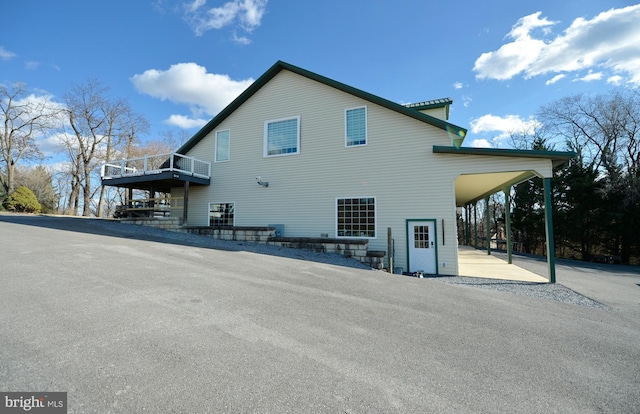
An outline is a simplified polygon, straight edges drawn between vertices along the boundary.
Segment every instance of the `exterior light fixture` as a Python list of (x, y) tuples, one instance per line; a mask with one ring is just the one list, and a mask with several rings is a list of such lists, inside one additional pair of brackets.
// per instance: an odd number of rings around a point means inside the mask
[(265, 188), (269, 186), (269, 182), (263, 181), (261, 176), (256, 176), (256, 178), (257, 184)]

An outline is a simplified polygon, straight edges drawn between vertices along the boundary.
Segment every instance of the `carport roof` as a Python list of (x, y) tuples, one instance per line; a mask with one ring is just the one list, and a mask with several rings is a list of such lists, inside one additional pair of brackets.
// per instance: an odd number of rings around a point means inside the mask
[(553, 162), (553, 166), (556, 167), (563, 164), (576, 156), (575, 152), (554, 151), (534, 150), (501, 149), (491, 148), (480, 148), (462, 147), (458, 148), (451, 146), (433, 146), (433, 153), (464, 155), (497, 156), (513, 157), (520, 158), (543, 158), (551, 160)]
[[(462, 206), (475, 202), (509, 187), (523, 182), (536, 176), (534, 171), (524, 169), (520, 171), (498, 171), (491, 173), (461, 175), (456, 181), (456, 206)], [(433, 153), (466, 156), (476, 156), (507, 157), (529, 159), (548, 159), (554, 167), (560, 166), (577, 155), (573, 152), (505, 149), (481, 148), (434, 146)]]

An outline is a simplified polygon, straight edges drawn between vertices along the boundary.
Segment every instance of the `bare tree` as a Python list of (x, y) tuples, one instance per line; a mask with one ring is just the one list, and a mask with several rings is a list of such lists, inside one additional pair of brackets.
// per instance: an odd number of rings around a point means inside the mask
[(37, 160), (42, 158), (42, 154), (38, 148), (36, 140), (37, 137), (50, 131), (55, 127), (56, 117), (60, 109), (59, 105), (46, 96), (35, 97), (34, 95), (27, 95), (27, 90), (25, 84), (17, 83), (8, 88), (0, 84), (0, 119), (4, 125), (0, 133), (0, 164), (4, 166), (4, 174), (0, 174), (0, 182), (7, 196), (13, 191), (14, 187), (16, 165), (22, 160)]
[(539, 117), (550, 134), (564, 139), (569, 148), (578, 152), (579, 158), (594, 166), (597, 171), (603, 169), (609, 171), (619, 165), (629, 172), (639, 171), (640, 161), (640, 92), (636, 90), (617, 90), (607, 94), (593, 97), (583, 94), (566, 97), (542, 107), (539, 111)]
[(566, 239), (579, 243), (581, 256), (586, 259), (600, 255), (619, 257), (624, 264), (640, 259), (640, 217), (637, 213), (640, 209), (640, 91), (619, 89), (604, 95), (591, 96), (583, 94), (567, 97), (540, 108), (539, 117), (549, 134), (565, 141), (569, 149), (577, 152), (577, 159), (570, 164), (563, 178), (566, 200), (562, 213), (566, 215), (559, 225)]
[(82, 216), (89, 216), (92, 212), (92, 201), (95, 194), (99, 192), (99, 197), (95, 211), (95, 215), (101, 217), (103, 210), (105, 193), (103, 188), (94, 184), (93, 178), (98, 179), (95, 175), (97, 166), (103, 162), (110, 161), (122, 146), (123, 142), (135, 141), (134, 131), (144, 131), (147, 127), (147, 122), (142, 116), (135, 114), (125, 100), (110, 98), (107, 94), (109, 89), (96, 80), (91, 80), (83, 84), (74, 86), (65, 98), (69, 124), (71, 131), (67, 145), (72, 163), (76, 168), (72, 175), (77, 180), (72, 187), (72, 191), (68, 205), (73, 209), (78, 203), (80, 189), (82, 193)]

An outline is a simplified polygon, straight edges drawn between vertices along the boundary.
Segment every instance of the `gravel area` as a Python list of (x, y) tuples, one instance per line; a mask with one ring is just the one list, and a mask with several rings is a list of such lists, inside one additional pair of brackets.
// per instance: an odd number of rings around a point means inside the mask
[[(311, 251), (273, 246), (257, 243), (228, 241), (186, 233), (172, 232), (151, 227), (126, 224), (111, 220), (94, 220), (97, 224), (106, 230), (115, 232), (125, 236), (129, 235), (150, 240), (169, 241), (180, 244), (186, 244), (201, 247), (235, 251), (247, 251), (259, 254), (263, 254), (361, 269), (372, 269), (355, 259), (347, 258), (339, 254), (329, 253), (317, 253)], [(467, 277), (439, 276), (430, 279), (446, 283), (469, 286), (477, 288), (488, 289), (561, 302), (581, 306), (604, 309), (610, 309), (609, 307), (582, 295), (560, 284), (536, 283)]]
[(539, 283), (468, 277), (456, 277), (442, 276), (433, 279), (450, 284), (463, 285), (479, 288), (495, 290), (545, 299), (576, 305), (610, 310), (610, 307), (601, 303), (597, 302), (560, 284)]

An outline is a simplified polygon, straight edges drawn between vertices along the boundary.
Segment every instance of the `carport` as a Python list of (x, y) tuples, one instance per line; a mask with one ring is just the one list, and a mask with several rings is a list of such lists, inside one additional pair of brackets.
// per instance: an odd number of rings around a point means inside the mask
[(488, 279), (498, 279), (540, 283), (544, 283), (548, 280), (537, 274), (525, 269), (507, 262), (493, 255), (488, 255), (483, 251), (470, 246), (462, 246), (458, 247), (458, 256), (459, 276), (487, 278)]
[[(556, 283), (552, 210), (551, 183), (554, 168), (563, 164), (575, 156), (573, 152), (527, 150), (433, 146), (433, 152), (448, 158), (454, 163), (457, 175), (454, 180), (455, 192), (455, 206), (464, 208), (468, 213), (473, 206), (474, 220), (477, 220), (477, 202), (484, 199), (488, 206), (490, 196), (502, 191), (505, 196), (505, 211), (510, 211), (510, 193), (513, 186), (535, 177), (543, 178), (546, 239), (546, 252), (549, 283)], [(511, 214), (505, 214), (507, 257), (507, 263), (512, 266)], [(490, 226), (487, 226), (487, 255), (491, 255), (490, 238)], [(461, 264), (461, 255), (458, 251), (458, 269)], [(489, 223), (489, 209), (486, 208), (486, 219)], [(466, 214), (466, 223), (470, 223), (470, 214)]]

